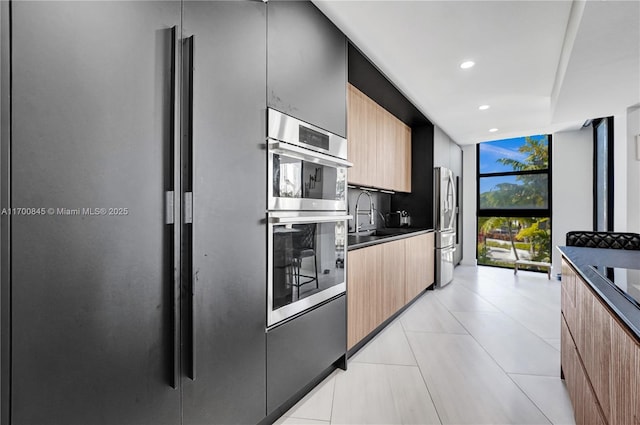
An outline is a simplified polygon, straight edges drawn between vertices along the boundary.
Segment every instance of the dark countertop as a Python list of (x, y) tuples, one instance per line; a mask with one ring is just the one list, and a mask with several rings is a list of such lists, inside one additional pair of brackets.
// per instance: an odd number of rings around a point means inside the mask
[(600, 275), (590, 267), (591, 265), (612, 267), (631, 268), (640, 268), (640, 251), (576, 247), (570, 246), (561, 246), (557, 248), (566, 260), (570, 263), (587, 284), (589, 284), (600, 297), (615, 313), (621, 321), (625, 323), (631, 332), (635, 334), (636, 338), (640, 341), (640, 309), (624, 296), (611, 282)]
[(353, 234), (348, 234), (347, 240), (348, 246), (348, 251), (362, 248), (382, 243), (389, 242), (432, 232), (433, 232), (433, 229), (407, 228), (387, 228), (376, 231), (382, 234), (367, 236), (357, 236)]

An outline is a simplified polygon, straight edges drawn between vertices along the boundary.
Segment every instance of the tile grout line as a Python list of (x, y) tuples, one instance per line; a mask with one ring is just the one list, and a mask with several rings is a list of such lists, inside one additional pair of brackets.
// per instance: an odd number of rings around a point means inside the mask
[[(327, 422), (327, 420), (310, 417), (302, 416), (304, 415), (296, 416), (295, 413), (287, 417), (289, 418), (297, 419), (317, 421), (321, 422), (330, 423), (333, 410), (333, 403), (335, 388), (335, 376), (336, 370), (323, 380), (319, 383), (297, 403), (288, 411), (290, 411), (295, 407), (297, 407), (296, 411), (299, 410), (300, 404), (306, 397), (310, 397), (305, 401), (307, 402), (313, 399), (314, 396), (316, 396), (318, 391), (322, 385), (327, 385), (328, 381), (331, 380), (333, 381), (332, 389), (331, 402), (331, 407), (330, 418)], [(314, 391), (317, 392), (312, 396), (309, 395)], [(284, 417), (288, 412), (285, 412)]]
[[(461, 325), (478, 345), (491, 359), (503, 372), (508, 378), (544, 417), (546, 418), (549, 423), (553, 425), (553, 423), (542, 410), (517, 383), (513, 379), (510, 375), (497, 361), (488, 351), (462, 323), (460, 323)], [(498, 307), (494, 305), (501, 313), (520, 324), (535, 335), (538, 336), (528, 328), (504, 312)], [(486, 299), (479, 294), (476, 294), (481, 298), (493, 305), (490, 301)], [(450, 311), (445, 305), (445, 307), (450, 313), (455, 318), (452, 311)]]
[(420, 366), (416, 356), (413, 348), (410, 342), (407, 333), (403, 326), (403, 332), (415, 361), (419, 372), (428, 394), (437, 416), (439, 421), (441, 425), (443, 424), (442, 418), (437, 406), (433, 398), (432, 392), (429, 388), (429, 385)]
[(333, 383), (331, 400), (331, 404), (330, 415), (329, 424), (333, 424), (333, 412), (335, 401), (335, 397), (338, 373), (336, 372), (334, 377), (333, 378)]
[[(558, 351), (557, 348), (547, 342), (545, 338), (540, 335), (519, 320), (503, 310), (500, 307), (481, 295), (480, 293), (476, 292), (469, 288), (463, 285), (467, 289), (474, 293), (484, 301), (488, 303), (494, 307), (500, 312), (504, 314), (512, 320), (522, 326), (530, 332), (535, 336)], [(536, 301), (524, 295), (515, 294), (513, 295), (522, 296), (529, 299), (529, 301)], [(454, 312), (448, 309), (453, 316)], [(558, 339), (556, 338), (548, 338), (551, 339)], [(466, 313), (461, 311), (460, 313)]]
[(508, 373), (509, 378), (531, 402), (540, 412), (548, 421), (549, 423), (553, 425), (554, 424), (552, 420), (547, 416), (540, 406), (533, 400), (529, 396), (519, 384), (515, 381), (513, 379)]
[[(388, 328), (399, 322), (399, 327), (402, 331), (403, 337), (409, 348), (414, 364), (380, 363), (365, 361), (358, 361), (356, 357), (352, 363), (364, 365), (373, 365), (383, 368), (387, 387), (391, 388), (392, 367), (417, 367), (434, 409), (439, 423), (443, 425), (443, 418), (434, 401), (433, 391), (428, 384), (427, 379), (416, 357), (415, 350), (408, 337), (410, 335), (417, 336), (427, 334), (435, 334), (456, 336), (469, 335), (472, 339), (488, 356), (509, 379), (542, 416), (548, 423), (553, 424), (552, 420), (544, 412), (514, 379), (518, 376), (527, 376), (553, 379), (557, 376), (531, 374), (527, 373), (511, 373), (506, 371), (454, 313), (483, 313), (502, 314), (504, 318), (525, 329), (547, 345), (558, 351), (554, 346), (523, 323), (512, 316), (478, 292), (469, 287), (465, 283), (473, 285), (474, 281), (465, 275), (457, 281), (461, 288), (496, 309), (496, 311), (473, 310), (459, 311), (455, 308), (451, 309), (440, 299), (439, 293), (431, 294), (437, 303), (443, 307), (454, 319), (466, 333), (413, 330), (409, 330), (403, 322), (404, 315), (412, 309), (407, 309), (392, 322), (388, 324)], [(332, 379), (331, 388), (329, 420), (299, 417), (292, 415), (288, 417), (294, 419), (317, 421), (320, 424), (335, 424), (334, 412), (337, 394), (337, 377), (343, 375), (337, 370), (327, 379)], [(401, 415), (398, 419), (402, 424), (405, 420), (402, 414), (403, 410), (398, 407), (398, 394), (391, 391), (391, 401), (396, 414)], [(482, 278), (482, 283), (494, 285), (501, 280), (496, 276), (488, 275)], [(526, 294), (519, 293), (515, 287), (511, 296), (520, 297), (523, 302), (530, 302), (533, 298)], [(360, 349), (364, 350), (381, 336), (382, 332)], [(476, 286), (480, 283), (478, 272), (478, 267), (476, 267), (474, 277)], [(545, 303), (545, 309), (555, 309), (549, 303)], [(529, 286), (524, 286), (524, 290), (528, 290)], [(422, 295), (428, 297), (428, 292)], [(426, 401), (426, 397), (421, 399)]]

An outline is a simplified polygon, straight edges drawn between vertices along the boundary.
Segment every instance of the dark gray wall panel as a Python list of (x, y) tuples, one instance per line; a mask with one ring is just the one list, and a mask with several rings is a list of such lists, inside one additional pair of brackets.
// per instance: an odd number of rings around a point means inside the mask
[[(9, 424), (10, 370), (10, 296), (10, 217), (0, 215), (0, 377), (0, 423)], [(10, 69), (9, 2), (0, 2), (0, 209), (9, 209), (10, 173), (9, 167), (10, 159)]]
[(167, 29), (180, 23), (180, 3), (171, 1), (150, 2), (12, 2), (12, 73), (13, 89), (11, 198), (13, 207), (54, 208), (128, 208), (127, 215), (67, 215), (49, 211), (44, 215), (12, 215), (12, 397), (12, 424), (174, 424), (180, 421), (180, 393), (171, 387), (172, 366), (171, 289), (175, 281), (166, 272), (166, 227), (164, 220), (165, 157), (171, 140), (171, 41)]
[(347, 38), (309, 1), (299, 1), (273, 0), (268, 2), (268, 106), (337, 134), (346, 138), (346, 93), (347, 71)]
[(431, 123), (404, 95), (386, 76), (359, 51), (353, 44), (349, 43), (348, 50), (348, 81), (376, 102), (410, 127), (427, 125)]
[(346, 353), (346, 297), (342, 296), (279, 327), (274, 329), (267, 334), (267, 413), (271, 412), (308, 384), (318, 375)]
[[(191, 279), (195, 281), (196, 379), (183, 378), (184, 424), (243, 423), (257, 423), (265, 416), (266, 356), (265, 318), (266, 314), (266, 227), (264, 223), (266, 202), (266, 154), (263, 147), (266, 127), (266, 7), (262, 2), (241, 1), (194, 1), (184, 3), (184, 36), (193, 36), (193, 183), (194, 203), (193, 242), (193, 275)], [(185, 359), (190, 356), (189, 340), (185, 339)], [(191, 302), (188, 293), (184, 302)]]

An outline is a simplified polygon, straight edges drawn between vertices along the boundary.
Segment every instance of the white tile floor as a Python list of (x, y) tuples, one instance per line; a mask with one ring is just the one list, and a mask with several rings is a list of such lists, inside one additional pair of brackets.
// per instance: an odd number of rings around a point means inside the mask
[(511, 270), (495, 268), (458, 266), (455, 271), (454, 282), (442, 289), (428, 292), (349, 360), (347, 371), (337, 370), (326, 379), (275, 423), (282, 424), (574, 424), (572, 409), (564, 382), (560, 380), (560, 283), (555, 280), (549, 281), (546, 274), (520, 271), (516, 277)]

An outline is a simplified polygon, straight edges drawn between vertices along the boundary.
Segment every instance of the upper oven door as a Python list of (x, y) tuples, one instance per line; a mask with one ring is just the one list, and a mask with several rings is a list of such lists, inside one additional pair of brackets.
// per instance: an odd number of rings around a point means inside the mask
[(343, 211), (347, 209), (346, 201), (347, 179), (346, 170), (351, 164), (345, 160), (303, 148), (283, 142), (269, 141), (268, 146), (268, 210), (310, 210)]
[(330, 132), (277, 111), (269, 108), (268, 111), (268, 138), (272, 140), (285, 142), (289, 144), (299, 146), (317, 152), (345, 160), (347, 159), (347, 140)]

